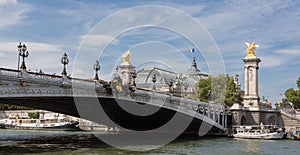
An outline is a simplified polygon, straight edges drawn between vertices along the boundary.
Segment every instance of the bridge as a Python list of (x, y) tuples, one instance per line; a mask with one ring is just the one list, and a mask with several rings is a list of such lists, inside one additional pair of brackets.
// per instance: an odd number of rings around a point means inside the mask
[[(228, 121), (227, 115), (223, 106), (216, 104), (212, 104), (170, 94), (164, 94), (153, 91), (145, 90), (129, 86), (120, 85), (112, 83), (100, 83), (99, 80), (88, 80), (70, 77), (31, 72), (24, 70), (17, 70), (4, 68), (0, 68), (0, 103), (19, 106), (23, 106), (38, 109), (46, 110), (83, 118), (99, 123), (111, 126), (117, 125), (126, 129), (142, 131), (151, 130), (162, 126), (177, 116), (177, 122), (172, 122), (179, 126), (186, 122), (190, 122), (185, 131), (187, 133), (200, 133), (199, 128), (204, 124), (212, 126), (208, 131), (221, 133), (225, 131), (227, 127)], [(139, 115), (129, 112), (124, 109), (133, 109), (146, 114), (152, 112), (148, 115)], [(103, 112), (99, 112), (99, 107), (103, 109)]]

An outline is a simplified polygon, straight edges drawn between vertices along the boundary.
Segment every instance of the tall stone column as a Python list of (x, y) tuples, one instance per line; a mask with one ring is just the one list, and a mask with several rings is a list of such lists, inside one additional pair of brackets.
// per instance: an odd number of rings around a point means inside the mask
[(256, 56), (254, 50), (259, 46), (254, 43), (250, 44), (248, 42), (247, 56), (243, 59), (242, 59), (245, 64), (244, 66), (245, 74), (245, 84), (244, 88), (245, 93), (244, 94), (243, 101), (244, 107), (250, 108), (248, 109), (251, 110), (260, 110), (260, 106), (259, 101), (260, 99), (258, 95), (258, 68), (259, 70), (258, 64), (262, 61), (258, 58)]

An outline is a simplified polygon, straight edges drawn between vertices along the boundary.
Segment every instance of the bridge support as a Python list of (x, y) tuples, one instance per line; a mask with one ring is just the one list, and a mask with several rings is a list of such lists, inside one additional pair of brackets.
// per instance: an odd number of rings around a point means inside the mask
[(132, 77), (131, 75), (134, 71), (135, 66), (131, 65), (123, 65), (123, 64), (119, 66), (119, 71), (121, 75), (122, 85), (129, 85), (132, 81)]
[(243, 59), (243, 60), (245, 64), (244, 68), (245, 72), (245, 91), (243, 99), (244, 107), (246, 107), (250, 109), (251, 110), (260, 110), (259, 100), (258, 91), (258, 68), (259, 70), (258, 63), (262, 61), (259, 58), (255, 57), (248, 57), (247, 55), (247, 57)]

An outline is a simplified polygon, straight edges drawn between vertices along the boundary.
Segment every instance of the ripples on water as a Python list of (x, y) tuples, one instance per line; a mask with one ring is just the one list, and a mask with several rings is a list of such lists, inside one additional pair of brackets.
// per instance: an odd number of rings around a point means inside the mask
[[(278, 154), (279, 155), (285, 154), (292, 155), (300, 154), (300, 141), (292, 140), (257, 140), (233, 139), (225, 137), (182, 137), (165, 146), (153, 150), (142, 152), (136, 152), (120, 150), (103, 143), (94, 136), (88, 132), (64, 132), (42, 131), (0, 130), (0, 154), (24, 154), (59, 155), (88, 155), (109, 154), (113, 155), (117, 154), (121, 155), (134, 154), (159, 155), (167, 155), (171, 154), (190, 155), (206, 154), (211, 155), (250, 155), (254, 154), (261, 155), (261, 154), (268, 155)], [(107, 136), (118, 136), (118, 134), (109, 134), (99, 133), (100, 135)], [(134, 146), (128, 146), (129, 148)]]

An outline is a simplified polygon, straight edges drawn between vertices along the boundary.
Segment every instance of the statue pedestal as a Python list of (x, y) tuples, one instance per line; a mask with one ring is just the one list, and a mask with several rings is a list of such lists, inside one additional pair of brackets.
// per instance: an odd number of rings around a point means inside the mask
[(251, 56), (251, 57), (248, 56), (243, 59), (243, 60), (245, 64), (244, 66), (245, 74), (245, 91), (244, 95), (243, 100), (244, 107), (249, 108), (249, 110), (260, 110), (259, 100), (258, 91), (258, 69), (259, 69), (258, 65), (261, 60), (255, 56)]
[(131, 75), (134, 71), (135, 66), (134, 66), (130, 64), (120, 64), (122, 65), (118, 66), (119, 70), (119, 72), (121, 75), (122, 85), (129, 85), (132, 81), (132, 75)]

